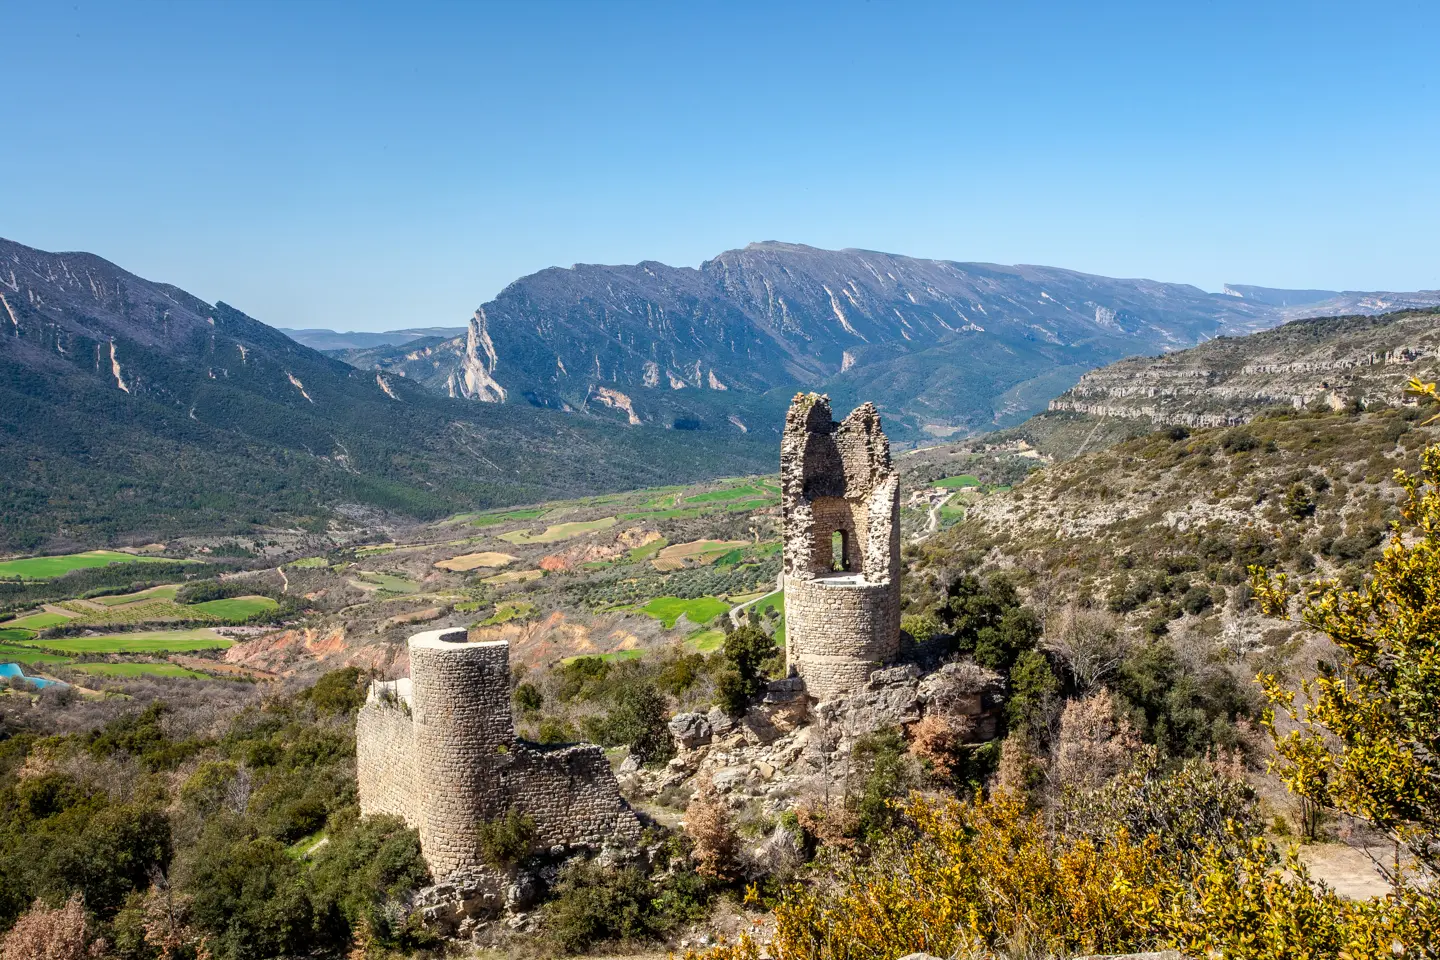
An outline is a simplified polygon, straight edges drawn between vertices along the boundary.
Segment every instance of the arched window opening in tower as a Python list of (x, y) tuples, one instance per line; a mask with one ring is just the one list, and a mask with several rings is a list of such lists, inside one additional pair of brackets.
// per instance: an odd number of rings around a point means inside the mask
[(832, 570), (836, 572), (844, 572), (849, 570), (848, 553), (846, 546), (846, 533), (842, 530), (836, 530), (831, 537)]

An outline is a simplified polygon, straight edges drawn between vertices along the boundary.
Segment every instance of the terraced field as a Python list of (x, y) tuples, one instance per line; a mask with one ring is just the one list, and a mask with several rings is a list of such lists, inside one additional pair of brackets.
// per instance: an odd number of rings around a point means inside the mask
[(476, 527), (485, 527), (538, 518), (546, 512), (546, 508), (540, 507), (496, 513), (486, 513), (475, 516), (468, 521), (470, 525)]
[(483, 552), (462, 555), (435, 562), (434, 566), (439, 569), (455, 572), (464, 572), (481, 568), (502, 568), (519, 560), (513, 555), (497, 552)]
[(101, 627), (200, 619), (208, 619), (212, 616), (197, 606), (184, 606), (162, 596), (106, 606), (90, 600), (73, 600), (63, 602), (60, 606), (74, 614), (71, 624)]
[(234, 642), (207, 628), (203, 629), (125, 633), (86, 637), (73, 637), (50, 639), (42, 642), (45, 649), (65, 653), (132, 653), (187, 652), (204, 650), (225, 649)]
[(496, 605), (495, 612), (489, 617), (479, 622), (479, 626), (492, 626), (533, 616), (538, 610), (535, 604), (524, 600), (517, 600), (500, 603)]
[(116, 563), (178, 562), (172, 558), (144, 557), (109, 550), (94, 550), (70, 555), (35, 557), (0, 562), (0, 579), (50, 579), (61, 576), (74, 570), (105, 566)]
[(683, 503), (713, 503), (740, 500), (761, 500), (766, 499), (774, 495), (770, 490), (759, 485), (749, 484), (705, 493), (684, 498)]
[(178, 585), (170, 584), (155, 587), (133, 593), (127, 594), (94, 597), (93, 602), (106, 606), (115, 606), (148, 599), (155, 599), (174, 600), (179, 589)]
[(539, 544), (558, 542), (614, 526), (618, 521), (616, 517), (608, 517), (589, 521), (574, 521), (552, 525), (536, 535), (524, 530), (519, 530), (501, 534), (499, 538), (516, 545)]
[(357, 575), (358, 579), (349, 580), (351, 584), (364, 591), (377, 591), (383, 594), (387, 593), (397, 595), (402, 595), (416, 592), (419, 588), (419, 584), (406, 578), (390, 574), (368, 571), (360, 571)]
[(523, 570), (521, 571), (510, 571), (485, 578), (480, 582), (493, 586), (501, 586), (507, 584), (523, 582), (542, 578), (545, 571), (537, 570)]
[(23, 629), (33, 631), (40, 630), (66, 623), (74, 619), (76, 615), (67, 615), (51, 612), (42, 612), (5, 622), (2, 626), (7, 629)]
[(947, 489), (959, 489), (965, 487), (978, 487), (983, 485), (977, 477), (968, 474), (944, 478), (936, 481), (931, 485)]
[(34, 664), (65, 664), (70, 662), (69, 658), (59, 655), (45, 652), (32, 647), (9, 644), (0, 644), (0, 660)]
[(278, 608), (278, 603), (269, 597), (259, 596), (232, 597), (199, 603), (182, 609), (196, 611), (223, 620), (243, 620), (256, 614)]
[(730, 605), (724, 601), (714, 597), (704, 597), (689, 599), (670, 596), (654, 598), (640, 608), (641, 612), (658, 620), (668, 629), (673, 628), (678, 620), (683, 615), (692, 623), (699, 626), (704, 624), (730, 609)]
[(656, 570), (665, 571), (672, 571), (681, 569), (688, 565), (706, 565), (715, 562), (733, 551), (740, 550), (750, 545), (745, 541), (715, 540), (700, 540), (667, 546), (657, 552), (651, 562)]

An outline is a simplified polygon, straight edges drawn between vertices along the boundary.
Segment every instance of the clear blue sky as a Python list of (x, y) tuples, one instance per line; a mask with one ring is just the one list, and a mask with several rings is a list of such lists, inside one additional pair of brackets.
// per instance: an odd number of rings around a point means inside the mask
[(1357, 289), (1440, 288), (1440, 4), (1082, 3), (584, 3), (9, 3), (3, 4), (5, 94), (0, 116), (0, 235), (46, 249), (94, 251), (146, 277), (175, 283), (208, 300), (222, 299), (273, 325), (371, 329), (459, 323), (513, 279), (549, 265), (651, 259), (692, 266), (722, 250), (765, 238), (949, 259), (1044, 263), (1100, 273), (1190, 282), (1215, 291), (1224, 282)]

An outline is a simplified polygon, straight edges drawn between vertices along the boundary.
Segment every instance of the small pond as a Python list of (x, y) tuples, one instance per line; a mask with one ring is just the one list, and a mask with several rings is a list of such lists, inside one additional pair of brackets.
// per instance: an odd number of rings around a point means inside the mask
[(10, 662), (0, 664), (0, 678), (7, 681), (12, 678), (18, 677), (22, 678), (37, 688), (42, 688), (52, 685), (65, 686), (62, 682), (39, 677), (29, 676), (24, 673), (20, 664)]

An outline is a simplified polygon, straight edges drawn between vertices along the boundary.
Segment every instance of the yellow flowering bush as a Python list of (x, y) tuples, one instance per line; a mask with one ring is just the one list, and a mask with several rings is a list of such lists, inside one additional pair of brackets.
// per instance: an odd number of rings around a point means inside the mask
[[(1433, 882), (1440, 873), (1440, 446), (1423, 452), (1419, 476), (1396, 472), (1408, 495), (1401, 512), (1410, 534), (1398, 524), (1370, 579), (1359, 590), (1348, 590), (1329, 580), (1310, 586), (1299, 619), (1332, 640), (1342, 656), (1321, 665), (1320, 676), (1296, 692), (1273, 676), (1260, 677), (1272, 709), (1268, 718), (1278, 757), (1274, 767), (1294, 793), (1322, 807), (1334, 808), (1375, 825), (1408, 849)], [(1284, 574), (1272, 578), (1256, 568), (1253, 572), (1257, 596), (1270, 615), (1287, 616), (1293, 591)], [(1276, 729), (1276, 712), (1290, 721), (1286, 732)]]
[(1429, 902), (1408, 892), (1375, 901), (1348, 901), (1312, 882), (1293, 855), (1286, 863), (1259, 837), (1240, 844), (1241, 852), (1214, 847), (1190, 867), (1163, 853), (1157, 836), (1133, 841), (1121, 827), (1107, 837), (1072, 837), (1053, 830), (1012, 794), (967, 802), (912, 797), (903, 809), (914, 828), (877, 849), (867, 860), (849, 852), (817, 861), (808, 877), (785, 892), (769, 919), (770, 935), (746, 934), (703, 955), (708, 960), (891, 960), (919, 950), (940, 956), (1058, 956), (1178, 948), (1187, 956), (1244, 960), (1354, 960), (1370, 957), (1433, 958), (1440, 917)]

